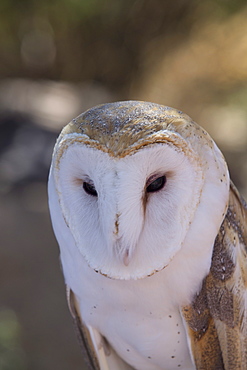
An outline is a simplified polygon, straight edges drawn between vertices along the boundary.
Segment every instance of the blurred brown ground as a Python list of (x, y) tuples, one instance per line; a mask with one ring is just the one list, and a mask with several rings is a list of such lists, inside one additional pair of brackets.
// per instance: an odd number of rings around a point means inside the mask
[(176, 107), (184, 111), (208, 130), (223, 152), (229, 165), (232, 178), (243, 194), (247, 197), (247, 27), (246, 23), (247, 9), (244, 1), (209, 1), (201, 2), (185, 0), (172, 3), (160, 0), (117, 1), (109, 0), (49, 2), (45, 0), (36, 4), (27, 0), (21, 2), (5, 0), (0, 5), (0, 224), (0, 370), (22, 370), (83, 369), (83, 361), (66, 303), (63, 279), (59, 263), (59, 252), (51, 227), (48, 211), (46, 185), (51, 154), (58, 133), (62, 126), (84, 110), (96, 104), (123, 99), (141, 99)]

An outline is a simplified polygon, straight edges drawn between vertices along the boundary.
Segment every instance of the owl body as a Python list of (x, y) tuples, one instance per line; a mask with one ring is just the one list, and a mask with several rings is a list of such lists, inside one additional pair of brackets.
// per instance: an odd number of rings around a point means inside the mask
[[(195, 368), (192, 362), (188, 346), (186, 334), (178, 304), (171, 303), (171, 296), (168, 288), (161, 295), (159, 287), (160, 279), (157, 280), (156, 276), (145, 278), (140, 281), (121, 281), (121, 284), (116, 284), (116, 281), (112, 280), (105, 281), (104, 277), (100, 275), (92, 275), (91, 270), (81, 278), (91, 282), (80, 288), (76, 295), (81, 316), (83, 317), (85, 324), (96, 331), (97, 348), (102, 345), (103, 338), (106, 338), (110, 345), (125, 362), (135, 369), (145, 370), (173, 369), (177, 367), (190, 370)], [(77, 297), (83, 297), (83, 300)]]
[[(208, 259), (205, 253), (190, 259), (184, 263), (185, 271), (193, 269), (193, 272), (185, 282), (184, 277), (184, 272), (180, 274), (176, 267), (178, 260), (173, 266), (163, 269), (157, 274), (140, 279), (117, 280), (108, 278), (90, 268), (85, 260), (81, 259), (79, 253), (69, 232), (61, 238), (60, 229), (61, 225), (67, 230), (66, 222), (57, 214), (53, 225), (61, 249), (61, 257), (66, 283), (74, 292), (80, 314), (85, 324), (96, 331), (96, 347), (101, 347), (102, 335), (114, 347), (119, 356), (136, 369), (146, 370), (173, 369), (177, 367), (184, 369), (194, 369), (191, 358), (185, 330), (180, 310), (181, 305), (189, 302), (193, 293), (194, 289), (198, 289), (201, 280), (206, 272), (195, 266), (200, 266), (200, 259)], [(184, 254), (181, 259), (187, 258)], [(210, 264), (208, 260), (208, 270)]]
[[(238, 214), (234, 207), (241, 203), (237, 195), (231, 196), (229, 175), (223, 156), (209, 135), (187, 116), (170, 108), (142, 102), (120, 102), (97, 107), (86, 112), (70, 123), (62, 132), (55, 147), (49, 181), (49, 204), (54, 231), (60, 247), (62, 267), (68, 291), (68, 301), (72, 315), (77, 323), (90, 369), (110, 370), (145, 369), (151, 370), (194, 369), (247, 369), (235, 365), (244, 352), (239, 345), (238, 350), (225, 342), (224, 330), (233, 329), (245, 328), (245, 308), (240, 310), (233, 302), (232, 292), (236, 289), (236, 301), (245, 307), (245, 295), (239, 293), (245, 284), (240, 274), (246, 266), (234, 269), (243, 248), (243, 229), (235, 230), (237, 223), (232, 219), (225, 221), (231, 206), (231, 214)], [(231, 226), (234, 233), (235, 246), (226, 237)], [(225, 297), (225, 309), (215, 298)], [(232, 367), (226, 365), (234, 356), (238, 359)], [(239, 343), (246, 343), (246, 337), (241, 329), (242, 338)], [(218, 329), (221, 321), (227, 327)], [(225, 354), (224, 347), (233, 348)], [(241, 311), (241, 320), (236, 318)], [(245, 219), (245, 209), (241, 217)]]

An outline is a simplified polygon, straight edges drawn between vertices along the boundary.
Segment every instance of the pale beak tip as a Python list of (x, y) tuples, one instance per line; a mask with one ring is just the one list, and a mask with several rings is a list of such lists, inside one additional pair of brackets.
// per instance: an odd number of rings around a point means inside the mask
[(125, 254), (124, 255), (123, 262), (125, 266), (128, 266), (130, 262), (129, 250), (126, 250)]

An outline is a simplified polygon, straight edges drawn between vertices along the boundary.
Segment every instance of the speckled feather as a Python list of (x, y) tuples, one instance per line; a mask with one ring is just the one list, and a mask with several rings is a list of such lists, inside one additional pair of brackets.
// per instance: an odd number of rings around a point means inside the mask
[[(203, 144), (212, 149), (213, 141), (207, 132), (198, 125), (188, 116), (180, 111), (172, 108), (151, 103), (141, 102), (117, 102), (117, 103), (101, 105), (87, 111), (71, 121), (63, 130), (60, 136), (61, 140), (65, 134), (76, 133), (84, 135), (83, 141), (89, 145), (106, 152), (115, 157), (123, 157), (139, 149), (139, 147), (150, 144), (154, 142), (164, 141), (164, 138), (172, 142), (172, 138), (166, 135), (166, 131), (172, 132), (180, 134), (183, 139), (191, 143), (195, 151), (200, 152)], [(180, 148), (186, 150), (188, 144)]]
[(88, 330), (86, 326), (82, 322), (79, 311), (77, 307), (77, 303), (74, 294), (70, 288), (66, 285), (67, 301), (68, 305), (71, 315), (73, 319), (75, 328), (80, 346), (82, 351), (84, 360), (87, 366), (88, 370), (100, 370), (99, 362), (93, 346), (92, 339)]
[(220, 369), (224, 370), (245, 370), (247, 367), (247, 314), (246, 310), (247, 304), (247, 248), (247, 207), (245, 202), (241, 197), (233, 184), (231, 182), (228, 210), (215, 241), (210, 272), (204, 281), (200, 293), (196, 294), (192, 304), (183, 308), (182, 312), (188, 327), (188, 331), (191, 342), (191, 348), (197, 369), (204, 370)]

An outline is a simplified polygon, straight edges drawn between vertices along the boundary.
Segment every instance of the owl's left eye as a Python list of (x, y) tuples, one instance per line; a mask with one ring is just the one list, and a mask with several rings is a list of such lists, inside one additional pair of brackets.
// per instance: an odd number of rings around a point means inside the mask
[(83, 182), (83, 188), (87, 194), (94, 196), (97, 196), (98, 195), (94, 185), (90, 183), (86, 182)]
[(162, 189), (164, 186), (166, 182), (166, 176), (162, 176), (155, 179), (155, 180), (150, 183), (149, 184), (146, 189), (147, 192), (156, 192)]

